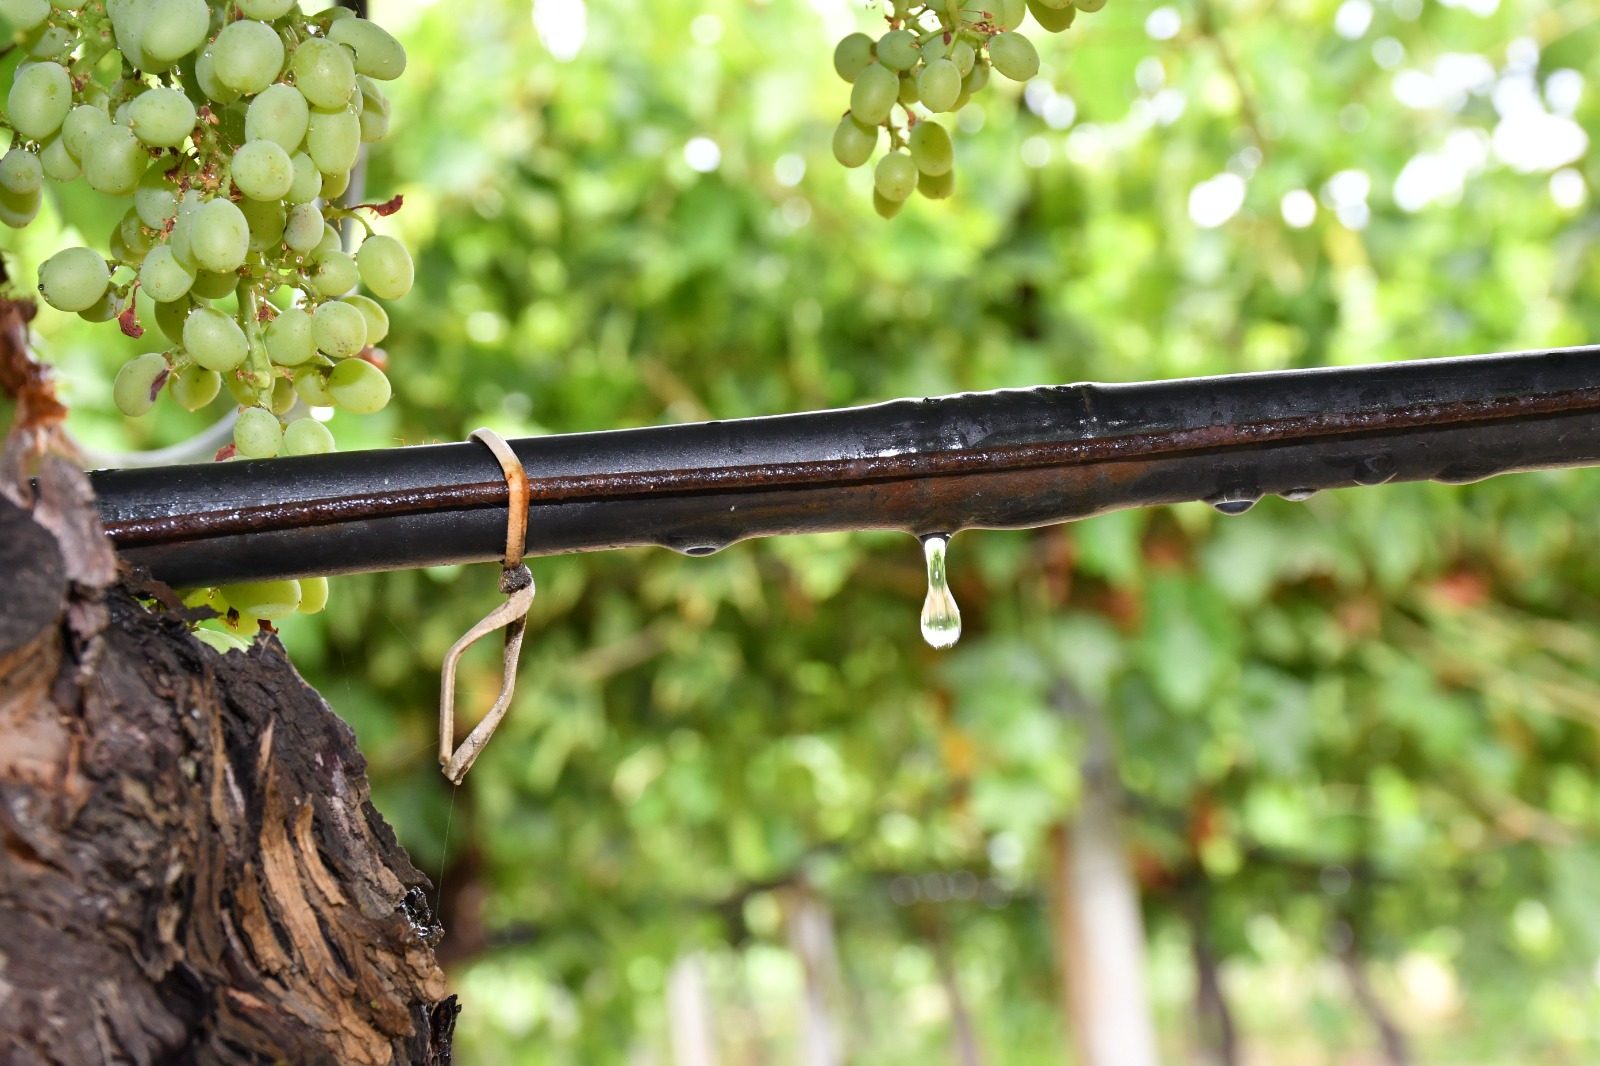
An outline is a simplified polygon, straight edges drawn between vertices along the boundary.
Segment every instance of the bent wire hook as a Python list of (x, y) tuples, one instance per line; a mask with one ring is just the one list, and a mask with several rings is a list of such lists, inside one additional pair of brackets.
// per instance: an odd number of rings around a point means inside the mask
[[(514, 693), (517, 667), (527, 616), (536, 591), (531, 571), (523, 563), (530, 491), (526, 470), (505, 440), (491, 430), (480, 428), (470, 435), (493, 451), (505, 475), (509, 496), (509, 513), (500, 591), (509, 598), (478, 623), (453, 645), (443, 661), (440, 709), (440, 761), (445, 777), (458, 786), (508, 711)], [(506, 628), (502, 685), (495, 703), (459, 747), (454, 747), (454, 694), (456, 669), (460, 656), (475, 642), (499, 628)]]

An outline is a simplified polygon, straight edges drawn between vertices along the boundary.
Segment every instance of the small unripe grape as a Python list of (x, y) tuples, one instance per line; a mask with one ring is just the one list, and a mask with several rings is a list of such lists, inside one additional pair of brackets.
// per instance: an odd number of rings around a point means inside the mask
[(245, 136), (247, 141), (265, 140), (274, 142), (287, 152), (295, 152), (303, 141), (308, 127), (310, 111), (306, 99), (298, 89), (290, 85), (279, 83), (269, 87), (254, 98), (247, 109), (245, 124)]
[(957, 40), (950, 48), (948, 58), (955, 63), (960, 74), (964, 77), (972, 70), (976, 59), (976, 52), (970, 43), (965, 40)]
[(324, 223), (321, 238), (313, 251), (313, 255), (318, 255), (342, 250), (343, 246), (339, 231), (332, 224)]
[(23, 38), (27, 54), (31, 59), (50, 60), (67, 60), (75, 44), (75, 37), (71, 30), (64, 26), (46, 26), (37, 27)]
[(400, 42), (386, 30), (369, 20), (357, 17), (334, 22), (327, 32), (328, 39), (349, 49), (354, 55), (354, 68), (357, 73), (380, 80), (394, 80), (404, 72), (406, 65), (406, 52)]
[(237, 6), (242, 14), (249, 18), (267, 22), (280, 18), (295, 6), (296, 0), (238, 0)]
[(362, 313), (367, 325), (366, 341), (368, 345), (377, 345), (386, 337), (389, 329), (389, 318), (382, 306), (375, 301), (363, 295), (353, 294), (342, 297), (342, 301), (356, 308)]
[(945, 199), (952, 195), (954, 190), (954, 169), (941, 175), (919, 174), (917, 188), (919, 193), (928, 199)]
[(151, 168), (142, 177), (133, 195), (134, 208), (141, 222), (152, 229), (160, 230), (177, 212), (177, 196), (176, 189), (159, 168)]
[(275, 380), (272, 387), (269, 408), (274, 415), (282, 416), (287, 414), (293, 407), (297, 399), (291, 379), (287, 377), (280, 377)]
[(1087, 13), (1093, 13), (1099, 11), (1105, 6), (1106, 0), (1084, 0), (1083, 4), (1078, 3), (1074, 0), (1073, 6)]
[(286, 212), (282, 202), (276, 200), (266, 201), (246, 198), (240, 202), (239, 206), (247, 221), (250, 235), (249, 247), (252, 252), (266, 252), (277, 248), (281, 244), (286, 221)]
[(106, 322), (118, 316), (124, 307), (123, 303), (112, 289), (108, 288), (96, 302), (89, 307), (78, 312), (79, 317), (89, 322)]
[(872, 63), (874, 46), (871, 38), (864, 33), (856, 32), (848, 35), (839, 41), (835, 49), (833, 57), (834, 68), (839, 76), (847, 82), (854, 82), (862, 70)]
[(891, 69), (897, 71), (907, 70), (915, 66), (921, 58), (914, 33), (904, 29), (896, 29), (886, 33), (877, 41), (876, 54), (879, 61)]
[(31, 31), (44, 22), (50, 13), (51, 7), (47, 0), (0, 0), (0, 18), (4, 18), (16, 31), (23, 33)]
[(332, 201), (343, 195), (348, 187), (351, 172), (343, 171), (344, 172), (326, 173), (322, 174), (323, 182), (322, 196), (325, 200)]
[(905, 72), (900, 75), (898, 102), (907, 108), (911, 105), (917, 103), (920, 99), (915, 75), (909, 72)]
[(289, 191), (283, 199), (291, 205), (308, 204), (322, 194), (323, 176), (307, 153), (298, 152), (291, 157), (294, 170), (294, 180)]
[(295, 50), (291, 63), (296, 86), (313, 107), (329, 111), (341, 109), (348, 103), (355, 88), (355, 71), (349, 52), (336, 42), (321, 38), (312, 38), (301, 43)]
[(271, 26), (265, 23), (246, 19), (229, 23), (220, 32), (211, 47), (213, 74), (223, 85), (243, 95), (255, 95), (270, 86), (282, 70), (285, 56), (283, 43)]
[(55, 62), (40, 62), (18, 70), (8, 97), (7, 114), (14, 129), (26, 138), (42, 140), (60, 128), (72, 105), (72, 88), (70, 76), (65, 67)]
[(850, 109), (858, 121), (868, 125), (878, 125), (887, 119), (899, 93), (899, 80), (894, 71), (879, 63), (873, 63), (862, 70), (857, 76), (851, 91)]
[(15, 195), (25, 195), (39, 189), (43, 178), (43, 168), (37, 155), (20, 148), (13, 148), (0, 159), (0, 188)]
[(111, 123), (110, 117), (104, 109), (90, 104), (82, 104), (72, 109), (62, 124), (61, 137), (68, 151), (81, 162), (93, 134)]
[(312, 316), (313, 339), (317, 348), (330, 357), (340, 359), (356, 355), (367, 345), (365, 320), (359, 310), (345, 303), (331, 302), (319, 306)]
[(913, 128), (909, 138), (910, 156), (920, 172), (937, 175), (947, 173), (953, 165), (953, 144), (949, 134), (942, 125), (932, 121), (923, 121)]
[(138, 417), (148, 412), (153, 405), (169, 374), (169, 369), (164, 357), (157, 353), (147, 353), (139, 356), (124, 364), (116, 375), (113, 385), (113, 398), (116, 405), (128, 417)]
[(179, 260), (170, 245), (164, 244), (153, 249), (147, 254), (140, 268), (139, 276), (141, 289), (152, 299), (162, 303), (169, 303), (187, 295), (195, 282), (196, 276), (195, 272)]
[(191, 365), (174, 377), (169, 388), (174, 400), (186, 410), (195, 411), (207, 406), (220, 393), (221, 379), (217, 372), (200, 367)]
[[(278, 418), (263, 408), (252, 407), (240, 412), (234, 427), (234, 441), (238, 454), (247, 458), (270, 458), (279, 455), (282, 443), (282, 429)], [(259, 617), (264, 616), (254, 611), (246, 612), (243, 606), (237, 603), (230, 597), (229, 602), (244, 613), (252, 613)]]
[(274, 364), (287, 367), (300, 366), (315, 355), (316, 347), (313, 337), (311, 316), (301, 308), (295, 307), (283, 311), (266, 327), (264, 341), (269, 357)]
[(884, 156), (879, 162), (874, 173), (874, 185), (877, 192), (887, 199), (894, 201), (904, 201), (915, 189), (917, 178), (917, 169), (910, 156), (903, 152), (895, 151)]
[(61, 184), (73, 181), (80, 176), (82, 172), (80, 164), (67, 149), (60, 134), (47, 139), (39, 153), (39, 159), (43, 172), (54, 181)]
[(385, 407), (391, 396), (389, 379), (375, 366), (363, 359), (346, 359), (335, 365), (328, 377), (328, 390), (337, 405), (354, 414), (373, 414)]
[(1002, 32), (989, 40), (989, 54), (994, 70), (1013, 81), (1027, 81), (1035, 76), (1039, 69), (1039, 56), (1033, 45), (1027, 38), (1016, 32)]
[(148, 4), (139, 35), (139, 47), (149, 59), (161, 64), (172, 64), (192, 52), (204, 42), (210, 26), (210, 13), (205, 0), (154, 0)]
[(1023, 24), (1027, 11), (1026, 0), (998, 0), (995, 22), (1004, 30), (1016, 30)]
[[(328, 579), (324, 577), (300, 578), (301, 598), (298, 609), (299, 613), (310, 614), (318, 613), (325, 608), (328, 600)], [(331, 446), (331, 433), (329, 438)]]
[(230, 273), (237, 270), (243, 263), (249, 250), (249, 225), (240, 209), (227, 199), (213, 199), (194, 212), (189, 240), (191, 252), (197, 264), (204, 268), (221, 273)]
[(358, 251), (356, 257), (362, 283), (379, 298), (390, 300), (402, 298), (410, 291), (414, 281), (414, 266), (410, 255), (399, 241), (386, 235), (374, 235), (365, 240)]
[(315, 365), (302, 367), (294, 373), (294, 386), (297, 393), (308, 405), (320, 407), (329, 407), (333, 405), (333, 398), (327, 387), (327, 371)]
[(946, 57), (929, 62), (918, 76), (918, 90), (922, 104), (931, 111), (937, 113), (950, 111), (961, 92), (961, 75), (955, 64)]
[(149, 157), (145, 147), (127, 126), (113, 124), (100, 129), (90, 137), (82, 159), (84, 176), (91, 188), (108, 195), (125, 195), (134, 191), (148, 166)]
[(129, 126), (142, 143), (155, 147), (179, 147), (195, 127), (196, 109), (186, 95), (178, 90), (164, 87), (149, 90), (134, 98), (129, 107)]
[(243, 407), (254, 407), (260, 402), (257, 388), (248, 376), (241, 374), (229, 373), (222, 376), (225, 387), (236, 405)]
[(173, 344), (181, 344), (183, 325), (193, 305), (189, 299), (184, 298), (170, 303), (155, 303), (152, 317), (159, 331)]
[(11, 228), (18, 229), (25, 227), (37, 216), (42, 200), (41, 189), (27, 194), (18, 195), (0, 189), (0, 222)]
[(198, 307), (187, 316), (182, 329), (183, 346), (195, 362), (206, 369), (221, 371), (233, 370), (244, 362), (248, 354), (248, 345), (244, 332), (234, 320), (221, 311), (208, 307)]
[[(347, 108), (336, 111), (314, 110), (310, 115), (306, 140), (306, 151), (317, 167), (326, 176), (349, 173), (358, 159), (361, 144), (359, 119), (353, 110)], [(325, 195), (337, 195), (328, 193), (325, 187)]]
[(859, 167), (869, 160), (879, 141), (879, 126), (866, 126), (856, 121), (852, 114), (847, 113), (835, 129), (832, 144), (833, 153), (838, 162), (849, 168)]
[(235, 151), (231, 165), (231, 175), (234, 183), (245, 196), (262, 201), (280, 201), (290, 189), (294, 180), (294, 169), (290, 157), (283, 147), (273, 140), (250, 140)]
[(873, 205), (876, 212), (884, 219), (892, 219), (900, 213), (904, 205), (904, 201), (890, 200), (874, 189), (873, 194)]
[(221, 82), (217, 76), (214, 46), (209, 46), (202, 51), (195, 64), (195, 79), (200, 90), (206, 98), (221, 106), (225, 106), (240, 99), (240, 93)]
[(305, 417), (293, 420), (284, 431), (284, 441), (285, 451), (291, 455), (325, 454), (335, 450), (335, 443), (332, 434), (324, 425), (313, 418)]
[(962, 87), (963, 95), (970, 95), (983, 89), (989, 82), (991, 67), (990, 63), (986, 61), (979, 61), (963, 79)]
[(359, 98), (362, 104), (359, 117), (362, 143), (370, 143), (382, 140), (388, 133), (390, 121), (390, 104), (388, 100), (368, 78), (358, 76)]
[[(294, 580), (281, 580), (224, 586), (218, 590), (228, 605), (242, 615), (260, 619), (277, 620), (294, 613), (302, 599), (300, 584)], [(273, 424), (276, 433), (277, 420), (261, 411)], [(240, 416), (240, 423), (249, 412), (245, 411)], [(275, 443), (271, 455), (277, 455), (277, 448)], [(240, 454), (247, 454), (241, 446)]]
[(311, 251), (317, 247), (323, 236), (324, 224), (320, 210), (314, 204), (302, 203), (291, 208), (287, 214), (283, 236), (284, 243), (293, 251), (303, 254)]
[(110, 273), (105, 259), (91, 249), (79, 247), (65, 249), (52, 256), (38, 267), (39, 290), (46, 301), (57, 310), (76, 312), (87, 309), (103, 295), (109, 283)]
[(312, 288), (322, 296), (335, 297), (351, 291), (361, 279), (355, 258), (340, 250), (314, 254), (311, 259), (311, 269), (307, 275)]
[(212, 300), (219, 300), (233, 294), (237, 288), (240, 280), (238, 274), (219, 273), (201, 269), (196, 274), (191, 294), (199, 299)]

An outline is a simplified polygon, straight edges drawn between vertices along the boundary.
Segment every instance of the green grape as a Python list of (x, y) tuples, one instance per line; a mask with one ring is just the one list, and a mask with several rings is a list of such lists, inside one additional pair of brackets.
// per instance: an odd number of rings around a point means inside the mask
[(324, 454), (335, 451), (335, 443), (332, 435), (326, 427), (314, 418), (302, 417), (290, 423), (284, 431), (284, 443), (286, 454), (295, 455)]
[(195, 77), (198, 87), (205, 97), (219, 105), (225, 106), (238, 100), (241, 94), (223, 83), (217, 77), (214, 45), (202, 51), (195, 63)]
[(347, 174), (354, 166), (359, 154), (361, 140), (359, 117), (349, 108), (336, 111), (313, 110), (310, 115), (306, 140), (306, 151), (324, 176), (325, 195), (336, 195), (327, 193), (328, 175)]
[(339, 44), (327, 39), (313, 38), (303, 42), (296, 48), (291, 61), (296, 86), (312, 107), (327, 111), (341, 110), (348, 103), (355, 88), (355, 71), (349, 52)]
[(71, 312), (82, 311), (96, 302), (105, 292), (110, 280), (110, 272), (105, 259), (90, 248), (78, 247), (61, 250), (38, 267), (39, 291), (48, 304), (59, 310)]
[(359, 96), (362, 103), (359, 118), (361, 140), (365, 143), (372, 143), (383, 139), (388, 133), (390, 121), (390, 103), (371, 81), (363, 76), (358, 76)]
[(177, 196), (175, 188), (159, 168), (150, 168), (141, 179), (133, 195), (134, 209), (140, 222), (151, 229), (159, 230), (177, 214)]
[(964, 40), (958, 40), (951, 46), (948, 57), (954, 63), (964, 79), (972, 70), (976, 60), (976, 51), (969, 42)]
[(365, 319), (359, 310), (345, 303), (331, 302), (320, 305), (312, 315), (312, 327), (314, 343), (321, 352), (333, 358), (340, 359), (357, 355), (367, 344)]
[(979, 91), (989, 83), (991, 64), (986, 60), (976, 63), (971, 71), (963, 78), (962, 89), (963, 94), (968, 96)]
[(333, 226), (325, 222), (322, 228), (322, 235), (312, 254), (317, 255), (342, 250), (343, 246), (339, 231)]
[(312, 287), (318, 294), (328, 297), (337, 297), (352, 290), (361, 279), (355, 258), (340, 250), (312, 255), (310, 263), (312, 269), (307, 276)]
[(932, 175), (924, 172), (918, 175), (917, 189), (920, 194), (929, 199), (945, 199), (952, 195), (954, 188), (954, 169), (939, 175)]
[[(275, 457), (279, 454), (282, 444), (282, 427), (277, 417), (261, 407), (250, 407), (240, 412), (234, 427), (234, 441), (238, 454), (246, 458), (262, 459)], [(259, 617), (264, 617), (255, 610), (248, 610), (229, 595), (229, 590), (225, 590), (224, 595), (229, 597), (229, 602), (243, 613), (249, 613)]]
[(294, 180), (289, 191), (284, 198), (286, 202), (292, 205), (301, 205), (310, 203), (321, 195), (323, 184), (323, 176), (307, 153), (298, 152), (291, 158), (294, 169)]
[(405, 49), (395, 37), (376, 23), (357, 17), (335, 22), (328, 30), (327, 38), (349, 49), (354, 55), (354, 69), (358, 74), (384, 81), (395, 80), (405, 71), (407, 59)]
[(159, 64), (172, 64), (202, 45), (210, 29), (210, 12), (205, 0), (154, 0), (146, 5), (146, 13), (139, 31), (139, 46), (147, 58)]
[(1039, 69), (1039, 56), (1033, 45), (1027, 38), (1016, 32), (1002, 32), (989, 40), (989, 52), (992, 65), (997, 72), (1014, 81), (1027, 81), (1035, 76)]
[(923, 120), (912, 129), (909, 139), (910, 156), (918, 171), (929, 174), (940, 175), (949, 172), (953, 165), (953, 143), (947, 130), (936, 122)]
[(286, 212), (282, 203), (276, 200), (270, 201), (247, 199), (238, 204), (247, 221), (250, 237), (249, 247), (252, 252), (267, 252), (281, 244), (286, 223)]
[(181, 344), (184, 323), (193, 305), (189, 298), (182, 298), (169, 303), (156, 302), (152, 316), (154, 323), (161, 333), (173, 344)]
[(237, 270), (243, 263), (249, 250), (249, 233), (248, 222), (239, 208), (229, 200), (219, 198), (207, 202), (193, 214), (190, 236), (191, 252), (198, 266), (221, 273), (230, 273)]
[(161, 303), (169, 303), (184, 297), (189, 293), (196, 279), (196, 272), (180, 261), (169, 245), (163, 244), (151, 250), (145, 257), (139, 272), (140, 288), (151, 298)]
[(297, 396), (293, 388), (292, 381), (289, 377), (280, 377), (273, 384), (270, 403), (270, 409), (273, 414), (280, 416), (286, 415), (293, 407), (297, 400)]
[[(326, 577), (299, 578), (302, 595), (298, 608), (298, 613), (309, 614), (318, 613), (325, 609), (328, 599), (329, 582)], [(327, 451), (333, 451), (331, 434), (329, 434)], [(290, 454), (304, 454), (295, 452), (290, 448)], [(286, 430), (286, 442), (289, 434)], [(293, 424), (288, 428), (293, 429)]]
[(236, 187), (249, 198), (265, 201), (280, 201), (289, 192), (294, 180), (294, 169), (290, 156), (280, 144), (270, 140), (253, 140), (244, 144), (234, 152), (231, 165), (231, 176)]
[(1027, 7), (1026, 0), (998, 0), (995, 21), (1001, 29), (1009, 31), (1018, 29), (1022, 25), (1027, 13)]
[(284, 243), (293, 251), (302, 254), (309, 252), (317, 247), (322, 238), (324, 225), (320, 209), (310, 203), (301, 203), (290, 209), (287, 215), (283, 236)]
[(63, 184), (73, 181), (82, 174), (81, 165), (72, 156), (66, 147), (61, 136), (58, 135), (47, 140), (39, 152), (39, 159), (44, 173), (57, 183)]
[(40, 62), (18, 70), (8, 97), (7, 114), (14, 129), (28, 139), (42, 140), (60, 128), (72, 105), (72, 83), (66, 67), (54, 62)]
[(906, 29), (896, 29), (885, 33), (876, 43), (876, 55), (879, 62), (896, 71), (904, 71), (913, 68), (921, 58), (915, 34)]
[(834, 51), (833, 62), (836, 73), (846, 82), (854, 82), (860, 73), (873, 61), (874, 45), (872, 39), (864, 33), (854, 32), (839, 41)]
[(1099, 11), (1105, 6), (1106, 0), (1084, 0), (1080, 3), (1078, 0), (1074, 0), (1074, 7), (1087, 13), (1093, 13)]
[(922, 104), (933, 112), (938, 113), (950, 111), (961, 93), (961, 76), (956, 64), (947, 58), (940, 58), (927, 64), (918, 77), (918, 91)]
[(220, 392), (222, 377), (216, 372), (192, 364), (175, 376), (170, 383), (170, 391), (174, 401), (186, 410), (195, 411), (207, 406)]
[(285, 56), (284, 46), (277, 33), (266, 23), (247, 19), (229, 23), (219, 33), (210, 49), (214, 77), (226, 87), (246, 96), (255, 95), (270, 86), (283, 68)]
[(156, 88), (142, 93), (131, 102), (128, 114), (130, 127), (142, 143), (155, 147), (178, 147), (188, 138), (196, 124), (196, 109), (184, 93), (173, 88)]
[(124, 307), (123, 303), (117, 296), (114, 290), (108, 288), (97, 301), (89, 307), (78, 312), (79, 317), (89, 322), (106, 322), (118, 316)]
[(238, 274), (220, 273), (200, 269), (196, 275), (191, 291), (196, 298), (207, 300), (220, 300), (232, 295), (238, 287), (240, 280)]
[(76, 43), (71, 30), (64, 26), (40, 26), (25, 37), (26, 50), (30, 58), (48, 60), (67, 60)]
[(348, 186), (350, 175), (349, 171), (326, 173), (322, 174), (323, 184), (322, 195), (325, 200), (332, 201), (343, 195)]
[(334, 402), (333, 398), (327, 387), (327, 373), (324, 368), (317, 366), (305, 366), (295, 371), (293, 380), (296, 392), (309, 405), (319, 407), (331, 407)]
[(13, 148), (0, 159), (0, 188), (15, 195), (25, 195), (39, 190), (43, 177), (43, 169), (38, 155), (20, 148)]
[(251, 379), (246, 375), (238, 373), (228, 373), (222, 375), (223, 382), (234, 402), (241, 407), (251, 407), (258, 404), (259, 398), (257, 390)]
[(887, 119), (899, 93), (899, 79), (893, 71), (880, 63), (872, 63), (859, 73), (852, 88), (850, 109), (858, 121), (868, 125), (879, 125)]
[(877, 145), (879, 138), (879, 127), (863, 125), (847, 112), (836, 128), (833, 137), (832, 148), (835, 158), (844, 166), (850, 168), (859, 167), (869, 160)]
[(93, 134), (110, 124), (110, 118), (106, 111), (100, 107), (90, 104), (81, 104), (71, 110), (62, 125), (61, 137), (68, 151), (77, 159), (81, 161)]
[(905, 201), (916, 187), (917, 169), (910, 156), (903, 152), (895, 151), (886, 155), (879, 161), (874, 173), (874, 186), (876, 191), (886, 199), (893, 201)]
[(254, 98), (247, 109), (245, 124), (245, 140), (254, 142), (262, 140), (274, 142), (286, 152), (295, 152), (304, 140), (309, 121), (309, 107), (305, 98), (299, 90), (290, 85), (279, 83), (269, 87)]
[(362, 283), (379, 298), (390, 300), (400, 299), (410, 291), (414, 280), (414, 266), (410, 255), (399, 241), (386, 235), (373, 235), (364, 241), (356, 255)]
[(167, 380), (170, 371), (165, 359), (160, 353), (148, 353), (136, 357), (123, 365), (116, 375), (113, 385), (113, 398), (116, 405), (128, 417), (138, 417), (149, 411)]
[(382, 306), (375, 301), (363, 295), (353, 294), (342, 297), (342, 301), (356, 308), (362, 313), (367, 325), (366, 339), (368, 345), (377, 345), (386, 337), (389, 329), (389, 318)]
[(202, 306), (192, 311), (185, 320), (182, 331), (182, 344), (195, 362), (206, 369), (221, 371), (233, 370), (244, 362), (248, 354), (248, 345), (244, 332), (234, 320), (219, 310)]
[(91, 188), (108, 195), (125, 195), (134, 191), (147, 168), (149, 161), (148, 153), (133, 132), (126, 126), (112, 124), (101, 129), (90, 137), (82, 159), (84, 176)]
[(896, 217), (904, 207), (904, 200), (892, 200), (885, 197), (875, 188), (872, 195), (874, 209), (881, 217), (887, 220)]
[(919, 101), (919, 96), (915, 75), (909, 72), (900, 74), (900, 82), (898, 102), (908, 108)]
[(1069, 3), (1065, 7), (1059, 8), (1054, 7), (1042, 0), (1025, 0), (1026, 7), (1036, 22), (1048, 32), (1057, 33), (1064, 31), (1072, 25), (1075, 19), (1077, 9)]
[[(218, 591), (229, 606), (243, 615), (255, 618), (271, 620), (280, 619), (294, 613), (302, 599), (300, 583), (294, 579), (223, 586)], [(274, 436), (278, 433), (276, 420), (262, 411), (259, 413), (272, 420)], [(266, 456), (249, 454), (241, 444), (239, 452), (257, 458)], [(277, 455), (277, 443), (275, 439), (271, 455)], [(244, 416), (252, 412), (241, 413), (240, 422), (244, 422)]]
[(288, 13), (295, 5), (296, 0), (236, 0), (239, 11), (248, 18), (269, 22), (277, 19)]
[(16, 229), (23, 228), (37, 216), (42, 200), (42, 194), (40, 189), (28, 194), (17, 195), (0, 189), (0, 221), (9, 227)]
[(15, 30), (22, 33), (30, 32), (46, 20), (52, 10), (48, 0), (0, 0), (0, 16)]
[(146, 12), (146, 0), (107, 0), (106, 8), (111, 20), (116, 46), (124, 55), (128, 63), (137, 69), (145, 69), (149, 64), (139, 44), (139, 38)]
[(155, 239), (150, 230), (144, 226), (135, 209), (130, 208), (124, 215), (113, 234), (128, 252), (132, 253), (141, 260), (155, 247)]
[(276, 365), (288, 367), (301, 366), (315, 355), (316, 347), (313, 337), (311, 316), (301, 308), (295, 307), (283, 311), (266, 327), (264, 341), (270, 360)]
[(341, 361), (330, 371), (327, 388), (337, 405), (354, 414), (373, 414), (385, 407), (391, 397), (391, 388), (387, 377), (374, 365), (364, 360), (351, 358)]

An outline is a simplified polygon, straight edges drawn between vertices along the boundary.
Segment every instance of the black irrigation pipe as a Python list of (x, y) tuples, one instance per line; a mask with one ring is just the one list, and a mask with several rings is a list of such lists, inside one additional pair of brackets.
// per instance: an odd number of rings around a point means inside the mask
[[(1507, 472), (1600, 464), (1600, 346), (1560, 350), (1127, 384), (1080, 384), (889, 402), (866, 407), (738, 420), (513, 440), (533, 483), (527, 543), (530, 556), (655, 544), (698, 556), (750, 537), (842, 530), (891, 529), (922, 535), (974, 528), (1027, 528), (1124, 508), (1202, 499), (1235, 514), (1270, 492), (1296, 499), (1322, 489), (1416, 480), (1464, 483)], [(91, 475), (106, 528), (128, 560), (179, 586), (494, 560), (503, 549), (507, 495), (499, 467), (485, 446), (471, 442), (279, 459), (97, 472)]]

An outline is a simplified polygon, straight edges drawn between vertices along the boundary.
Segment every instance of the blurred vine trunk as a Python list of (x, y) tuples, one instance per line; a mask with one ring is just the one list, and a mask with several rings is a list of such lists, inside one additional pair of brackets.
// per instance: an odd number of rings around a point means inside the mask
[(783, 891), (785, 921), (790, 947), (801, 961), (804, 974), (804, 995), (801, 1028), (801, 1066), (842, 1066), (846, 1060), (842, 1029), (837, 1018), (843, 998), (832, 911), (808, 883), (801, 879)]
[[(43, 451), (49, 432), (19, 421), (0, 463), (0, 735), (0, 1062), (22, 1066), (114, 1062), (171, 1063), (448, 1064), (456, 1012), (431, 947), (441, 933), (427, 907), (422, 878), (370, 802), (365, 767), (351, 731), (299, 677), (274, 637), (264, 634), (247, 653), (220, 655), (191, 636), (181, 604), (163, 587), (128, 583), (99, 527), (86, 481), (71, 462)], [(37, 462), (36, 487), (22, 475)]]
[(666, 996), (669, 1035), (675, 1066), (717, 1066), (719, 1061), (717, 1037), (703, 955), (697, 951), (678, 956), (667, 979)]
[(954, 1055), (954, 1061), (960, 1066), (982, 1066), (983, 1061), (971, 1012), (961, 988), (958, 969), (952, 956), (948, 931), (939, 916), (930, 904), (927, 932), (950, 1012)]
[(1115, 763), (1109, 722), (1103, 709), (1065, 685), (1057, 689), (1054, 701), (1057, 710), (1079, 724), (1085, 744), (1080, 769), (1083, 789), (1075, 816), (1055, 828), (1051, 858), (1054, 938), (1060, 976), (1063, 1017), (1068, 1021), (1077, 1066), (1158, 1066), (1155, 1026), (1147, 989), (1145, 966), (1146, 945), (1139, 896), (1121, 823), (1122, 790)]

